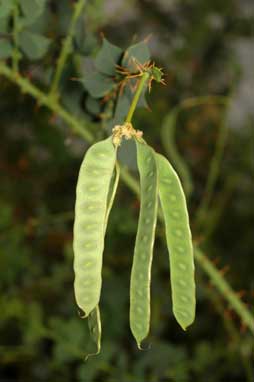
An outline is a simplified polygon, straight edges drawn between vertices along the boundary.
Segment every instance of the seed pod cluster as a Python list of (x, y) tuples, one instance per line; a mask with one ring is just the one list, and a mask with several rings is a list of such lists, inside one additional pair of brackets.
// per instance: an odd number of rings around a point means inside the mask
[[(142, 341), (148, 336), (150, 325), (150, 297), (151, 271), (157, 215), (158, 199), (160, 202), (165, 222), (166, 239), (169, 255), (173, 312), (177, 321), (184, 330), (193, 322), (195, 315), (195, 289), (193, 252), (186, 201), (179, 178), (166, 158), (154, 151), (142, 138), (137, 136), (135, 130), (133, 136), (136, 142), (138, 167), (140, 178), (140, 188), (141, 200), (139, 220), (135, 244), (130, 284), (130, 328), (140, 349)], [(114, 144), (114, 136), (92, 146), (87, 152), (79, 173), (75, 211), (74, 234), (74, 269), (75, 275), (74, 288), (76, 300), (79, 307), (88, 318), (89, 328), (91, 336), (97, 347), (96, 355), (100, 352), (101, 329), (99, 305), (101, 286), (102, 259), (104, 246), (104, 239), (109, 215), (116, 193), (119, 177), (119, 168), (116, 161), (117, 148), (119, 144)]]

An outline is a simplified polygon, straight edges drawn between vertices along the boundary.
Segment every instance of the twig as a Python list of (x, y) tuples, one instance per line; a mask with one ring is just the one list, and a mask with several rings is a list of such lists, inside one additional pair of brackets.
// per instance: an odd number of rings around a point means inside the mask
[(188, 98), (180, 102), (180, 104), (173, 108), (168, 114), (165, 118), (163, 124), (161, 131), (162, 142), (166, 151), (168, 155), (172, 160), (175, 167), (181, 178), (185, 192), (187, 196), (191, 196), (193, 189), (193, 181), (188, 167), (180, 154), (177, 146), (175, 140), (176, 129), (177, 119), (179, 114), (181, 110), (196, 107), (201, 106), (205, 104), (216, 104), (227, 105), (229, 101), (230, 97), (217, 95), (209, 95), (207, 96), (201, 96)]
[(208, 258), (203, 253), (199, 248), (195, 248), (195, 257), (198, 262), (206, 273), (207, 273), (211, 280), (214, 285), (221, 294), (229, 303), (232, 308), (239, 316), (244, 324), (248, 327), (250, 331), (254, 334), (254, 318), (250, 311), (246, 308), (245, 304), (241, 301), (228, 283), (225, 279)]
[(19, 60), (21, 55), (18, 48), (18, 37), (19, 31), (18, 27), (19, 9), (19, 5), (17, 1), (15, 1), (13, 5), (12, 15), (13, 25), (12, 31), (13, 41), (14, 47), (12, 53), (12, 66), (14, 71), (17, 72), (18, 72), (19, 68)]
[(149, 73), (145, 72), (142, 76), (140, 80), (139, 84), (132, 101), (126, 118), (126, 122), (131, 122), (134, 112), (136, 108), (141, 94), (143, 90), (145, 85), (149, 78)]
[(197, 209), (195, 221), (197, 222), (197, 228), (201, 224), (209, 207), (220, 171), (220, 167), (226, 142), (227, 134), (227, 128), (225, 120), (225, 114), (223, 120), (220, 127), (219, 136), (217, 140), (214, 155), (212, 159), (205, 188), (204, 195), (198, 208)]
[(59, 82), (60, 81), (65, 64), (72, 50), (73, 37), (74, 37), (76, 25), (80, 15), (83, 9), (86, 0), (78, 0), (76, 4), (73, 6), (75, 7), (70, 23), (69, 30), (63, 42), (62, 48), (57, 62), (56, 70), (54, 75), (50, 92), (51, 95), (57, 95)]
[(213, 95), (206, 95), (208, 96), (203, 96), (191, 97), (181, 101), (180, 106), (181, 109), (184, 109), (196, 107), (201, 105), (215, 103), (215, 104), (228, 105), (228, 103), (230, 99), (231, 98), (227, 96)]
[(181, 181), (182, 181), (184, 190), (187, 197), (191, 196), (193, 189), (193, 182), (191, 174), (188, 166), (184, 160), (179, 152), (176, 142), (176, 127), (178, 115), (181, 109), (181, 106), (177, 106), (168, 113), (163, 121), (161, 132), (162, 143), (176, 170), (179, 174)]
[[(48, 107), (51, 111), (55, 113), (59, 116), (67, 123), (68, 123), (73, 130), (75, 132), (84, 138), (87, 142), (92, 143), (94, 140), (93, 136), (88, 130), (89, 123), (87, 122), (85, 123), (74, 116), (61, 106), (58, 101), (54, 97), (53, 99), (47, 94), (34, 85), (27, 79), (21, 76), (13, 70), (9, 68), (6, 64), (0, 62), (0, 74), (1, 74), (20, 87), (21, 91), (30, 95), (36, 99), (39, 104)], [(89, 125), (92, 126), (92, 124)]]

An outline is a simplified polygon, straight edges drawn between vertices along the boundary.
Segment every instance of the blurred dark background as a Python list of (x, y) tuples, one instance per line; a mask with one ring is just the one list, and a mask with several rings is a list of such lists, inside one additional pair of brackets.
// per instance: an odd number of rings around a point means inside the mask
[[(91, 348), (86, 321), (79, 319), (73, 293), (73, 272), (72, 231), (76, 181), (80, 164), (88, 143), (72, 133), (67, 124), (22, 92), (6, 78), (0, 76), (0, 272), (0, 381), (42, 381), (165, 382), (213, 382), (254, 381), (253, 336), (216, 290), (202, 269), (197, 264), (197, 316), (194, 324), (187, 332), (183, 332), (172, 316), (167, 251), (163, 235), (163, 226), (159, 224), (154, 257), (152, 277), (152, 314), (151, 331), (148, 341), (152, 345), (150, 350), (141, 352), (137, 349), (129, 328), (129, 281), (139, 208), (138, 198), (121, 182), (109, 221), (104, 258), (101, 310), (103, 331), (101, 354), (84, 362), (86, 351)], [(155, 62), (164, 69), (167, 86), (155, 84), (148, 98), (150, 110), (139, 109), (135, 115), (135, 127), (144, 131), (147, 141), (159, 151), (170, 157), (162, 132), (163, 120), (171, 110), (178, 110), (174, 143), (191, 175), (194, 190), (188, 199), (194, 241), (201, 244), (207, 256), (221, 269), (228, 265), (226, 278), (254, 315), (254, 236), (253, 232), (254, 216), (254, 6), (253, 0), (152, 0), (108, 1), (96, 0), (87, 2), (77, 33), (77, 47), (68, 61), (60, 84), (62, 101), (71, 113), (90, 119), (99, 138), (104, 135), (103, 125), (97, 116), (88, 113), (85, 107), (86, 94), (78, 82), (70, 81), (71, 77), (78, 76), (87, 57), (95, 56), (100, 46), (102, 32), (108, 40), (124, 49), (134, 42), (148, 37), (148, 44)], [(21, 61), (21, 72), (42, 88), (47, 88), (69, 23), (73, 2), (68, 0), (47, 2), (45, 11), (31, 28), (42, 33), (52, 40), (48, 52), (42, 59), (33, 61), (24, 57)], [(215, 189), (206, 214), (197, 221), (197, 209), (206, 192), (206, 184), (222, 128), (227, 131), (222, 158), (218, 157)], [(215, 96), (225, 97), (226, 103), (212, 98), (198, 98), (197, 106), (185, 107), (183, 101), (192, 97)], [(131, 154), (123, 150), (122, 159), (136, 175)]]

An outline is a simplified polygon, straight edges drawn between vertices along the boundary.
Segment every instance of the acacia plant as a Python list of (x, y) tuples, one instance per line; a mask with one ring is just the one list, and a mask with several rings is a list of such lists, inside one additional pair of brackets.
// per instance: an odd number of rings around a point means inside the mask
[[(101, 288), (102, 257), (108, 218), (116, 193), (119, 177), (136, 195), (140, 195), (140, 212), (133, 259), (130, 284), (130, 327), (139, 347), (149, 332), (150, 312), (150, 279), (156, 220), (164, 221), (169, 255), (173, 309), (174, 315), (184, 330), (193, 322), (195, 314), (195, 292), (193, 252), (196, 264), (207, 274), (217, 289), (230, 305), (250, 331), (254, 334), (254, 320), (253, 316), (227, 282), (222, 274), (196, 244), (193, 248), (184, 193), (175, 169), (179, 173), (186, 196), (190, 195), (193, 190), (191, 177), (177, 150), (175, 143), (174, 134), (178, 114), (181, 109), (209, 101), (226, 104), (226, 99), (217, 97), (192, 100), (185, 100), (166, 116), (162, 128), (163, 139), (167, 155), (171, 157), (175, 170), (165, 157), (157, 153), (146, 142), (145, 128), (138, 132), (133, 126), (133, 115), (136, 108), (146, 106), (146, 92), (151, 90), (154, 81), (164, 83), (162, 70), (152, 63), (146, 40), (130, 46), (124, 50), (112, 44), (104, 38), (100, 49), (94, 58), (93, 50), (89, 51), (89, 65), (83, 64), (81, 69), (80, 61), (88, 55), (84, 45), (85, 37), (80, 38), (80, 31), (77, 27), (86, 4), (85, 0), (79, 0), (74, 3), (69, 29), (60, 49), (54, 70), (46, 71), (42, 65), (40, 78), (31, 78), (29, 70), (35, 60), (42, 59), (55, 43), (34, 27), (38, 19), (47, 9), (47, 0), (0, 0), (0, 76), (16, 84), (20, 91), (34, 98), (40, 107), (45, 107), (64, 121), (72, 131), (80, 136), (91, 146), (86, 153), (78, 177), (74, 230), (74, 245), (75, 295), (82, 317), (87, 317), (91, 334), (100, 352), (101, 330), (99, 304)], [(196, 215), (196, 227), (201, 227), (206, 215), (218, 174), (218, 164), (221, 159), (226, 135), (223, 127), (208, 179), (205, 198), (201, 202)], [(82, 85), (82, 93), (86, 93), (86, 101), (80, 114), (70, 110), (63, 94), (63, 83), (69, 81), (78, 79), (77, 87)], [(118, 154), (121, 144), (124, 139), (131, 139), (135, 142), (140, 183), (122, 164)], [(68, 78), (64, 75), (69, 62)]]

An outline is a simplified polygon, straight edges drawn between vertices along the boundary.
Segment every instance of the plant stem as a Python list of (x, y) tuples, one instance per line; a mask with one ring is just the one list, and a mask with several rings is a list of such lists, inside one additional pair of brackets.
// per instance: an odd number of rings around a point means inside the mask
[(125, 122), (130, 123), (132, 120), (133, 115), (137, 106), (138, 102), (144, 87), (146, 83), (149, 78), (149, 73), (145, 72), (142, 76), (137, 89), (134, 96), (129, 109)]
[(181, 101), (179, 107), (180, 109), (191, 108), (202, 105), (212, 103), (224, 105), (227, 106), (230, 99), (231, 98), (227, 96), (213, 95), (209, 95), (207, 96), (203, 96), (191, 97)]
[(176, 106), (168, 113), (163, 121), (161, 132), (162, 143), (165, 149), (167, 154), (172, 161), (174, 166), (178, 173), (183, 184), (183, 187), (187, 198), (192, 194), (193, 188), (193, 180), (189, 168), (184, 159), (180, 153), (176, 141), (176, 129), (178, 116), (181, 109), (179, 106)]
[(244, 324), (248, 327), (254, 335), (254, 320), (253, 316), (242, 301), (238, 297), (219, 271), (215, 268), (211, 261), (204, 255), (200, 249), (195, 248), (195, 257), (204, 270), (208, 275), (212, 281), (214, 285), (224, 298), (228, 301), (230, 305), (233, 309), (239, 316)]
[(201, 106), (205, 104), (210, 104), (227, 105), (231, 97), (226, 96), (214, 95), (209, 95), (207, 96), (201, 96), (188, 98), (182, 101), (169, 112), (165, 118), (163, 124), (161, 131), (162, 143), (168, 155), (172, 160), (178, 172), (183, 183), (185, 193), (188, 197), (192, 194), (193, 190), (193, 181), (188, 167), (180, 154), (177, 146), (175, 137), (177, 121), (178, 116), (181, 110), (195, 107)]
[(203, 198), (197, 210), (195, 220), (197, 227), (200, 227), (207, 212), (214, 192), (217, 180), (219, 176), (220, 171), (220, 167), (226, 142), (227, 134), (227, 128), (225, 120), (225, 114), (221, 123), (218, 139), (216, 143), (215, 152), (211, 162), (210, 168), (206, 184)]
[(13, 70), (8, 67), (7, 65), (0, 63), (0, 73), (14, 83), (15, 83), (20, 87), (21, 91), (30, 95), (36, 99), (38, 103), (45, 106), (58, 115), (67, 123), (69, 124), (73, 131), (77, 133), (84, 138), (87, 142), (92, 143), (94, 140), (93, 136), (87, 129), (88, 123), (84, 124), (84, 122), (78, 119), (62, 107), (59, 103), (55, 98), (52, 99), (49, 95), (39, 89), (35, 86), (27, 79), (21, 76)]
[(70, 53), (71, 53), (72, 49), (72, 44), (76, 26), (77, 22), (85, 4), (85, 0), (78, 0), (76, 4), (74, 6), (75, 8), (71, 19), (68, 33), (63, 42), (62, 48), (57, 62), (56, 70), (54, 75), (50, 92), (51, 95), (57, 95), (59, 82), (61, 78), (64, 67)]
[(13, 24), (13, 32), (12, 30), (13, 41), (14, 47), (12, 55), (12, 67), (15, 72), (18, 72), (19, 68), (19, 63), (20, 53), (18, 49), (18, 34), (19, 32), (18, 27), (19, 7), (18, 3), (16, 0), (13, 6), (12, 16)]

